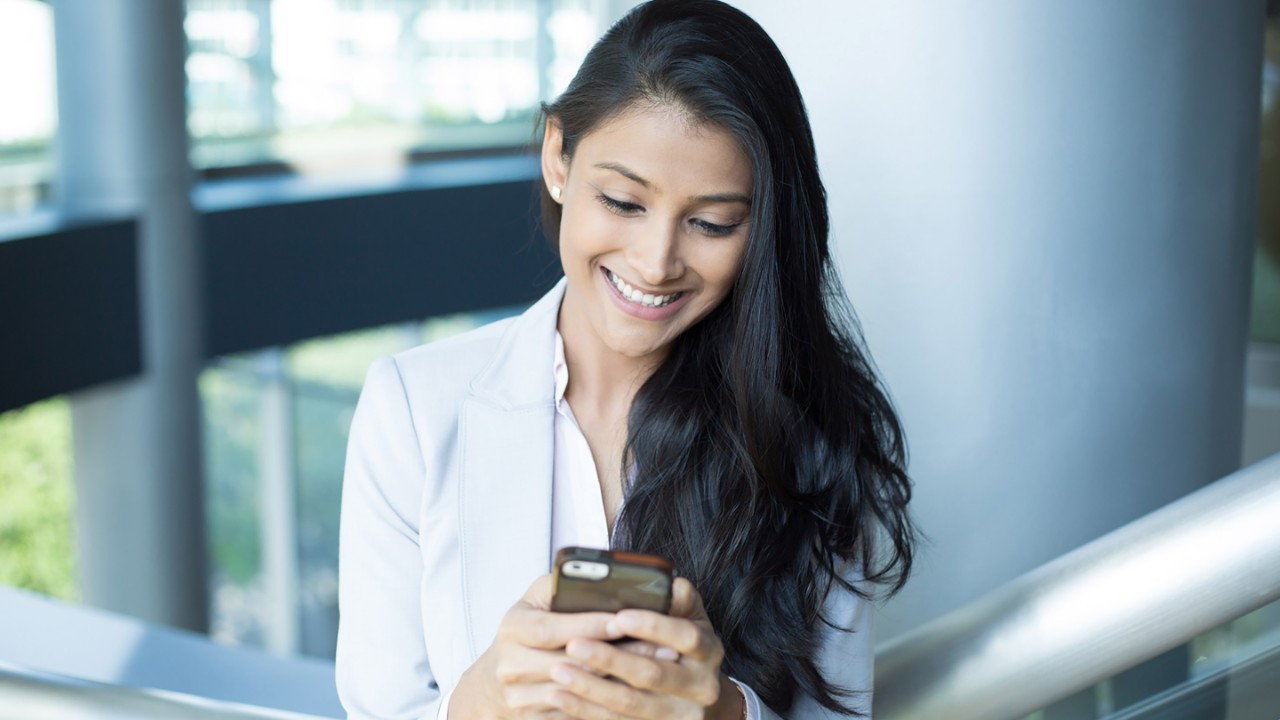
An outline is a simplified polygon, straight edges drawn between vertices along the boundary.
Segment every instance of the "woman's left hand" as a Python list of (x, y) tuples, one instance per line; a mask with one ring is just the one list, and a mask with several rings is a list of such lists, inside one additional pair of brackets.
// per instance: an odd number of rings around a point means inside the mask
[(605, 642), (583, 639), (571, 640), (566, 649), (567, 654), (600, 674), (594, 674), (563, 663), (552, 670), (552, 678), (565, 689), (553, 695), (552, 702), (567, 714), (585, 720), (616, 720), (620, 718), (705, 720), (722, 718), (735, 720), (743, 716), (741, 696), (719, 669), (725, 652), (708, 619), (700, 596), (685, 578), (677, 578), (673, 585), (673, 600), (670, 615), (640, 610), (624, 610), (616, 614), (615, 622), (623, 635), (650, 643), (659, 649), (653, 655), (631, 652)]

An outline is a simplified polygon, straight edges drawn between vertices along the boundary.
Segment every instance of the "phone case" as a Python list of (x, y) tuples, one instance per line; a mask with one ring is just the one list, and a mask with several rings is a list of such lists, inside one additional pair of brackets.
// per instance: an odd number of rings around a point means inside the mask
[(670, 610), (673, 565), (661, 557), (643, 554), (570, 547), (557, 552), (553, 575), (552, 611), (565, 612), (605, 611), (612, 612), (630, 608), (646, 609), (666, 613)]

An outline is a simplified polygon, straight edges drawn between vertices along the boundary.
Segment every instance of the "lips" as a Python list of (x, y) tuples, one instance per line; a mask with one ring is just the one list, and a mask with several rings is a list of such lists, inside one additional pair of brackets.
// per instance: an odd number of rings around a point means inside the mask
[(679, 299), (683, 294), (682, 292), (660, 295), (645, 293), (635, 288), (611, 271), (606, 268), (607, 277), (623, 298), (631, 302), (644, 307), (655, 308), (666, 306)]
[(686, 290), (665, 294), (647, 293), (634, 287), (604, 266), (600, 266), (599, 271), (602, 285), (615, 306), (625, 314), (640, 320), (662, 322), (676, 316), (695, 297), (696, 293)]

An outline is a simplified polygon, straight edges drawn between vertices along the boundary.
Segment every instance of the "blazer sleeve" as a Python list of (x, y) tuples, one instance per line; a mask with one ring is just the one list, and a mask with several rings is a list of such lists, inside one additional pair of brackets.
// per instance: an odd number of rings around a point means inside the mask
[(336, 657), (336, 681), (340, 699), (352, 720), (436, 718), (441, 693), (428, 661), (420, 600), (422, 572), (418, 522), (425, 468), (402, 379), (394, 358), (381, 358), (371, 366), (355, 412), (350, 431), (341, 500), (339, 567), (339, 598), (340, 616)]
[[(832, 590), (825, 604), (826, 617), (834, 624), (843, 628), (825, 627), (818, 659), (820, 669), (828, 679), (852, 692), (844, 701), (862, 714), (860, 717), (871, 719), (874, 652), (874, 605), (838, 584)], [(799, 695), (786, 715), (785, 720), (834, 720), (855, 717), (832, 712), (808, 695)], [(765, 705), (751, 689), (744, 685), (747, 702), (748, 717), (754, 720), (784, 720), (784, 716)], [(861, 582), (860, 576), (853, 576), (855, 585)]]

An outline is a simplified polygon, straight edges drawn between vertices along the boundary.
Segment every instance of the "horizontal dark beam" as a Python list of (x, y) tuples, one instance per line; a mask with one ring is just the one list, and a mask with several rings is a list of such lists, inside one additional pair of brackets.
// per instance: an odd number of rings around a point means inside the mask
[(423, 189), (209, 212), (203, 216), (207, 320), (207, 347), (210, 355), (221, 355), (389, 323), (518, 304), (534, 300), (559, 278), (560, 270), (535, 221), (534, 185), (529, 180), (463, 187)]
[(138, 304), (135, 222), (131, 220), (64, 227), (0, 243), (0, 352), (0, 411), (25, 405), (35, 400), (138, 374), (142, 368)]
[[(399, 185), (318, 191), (292, 179), (202, 185), (196, 199), (201, 209), (206, 353), (213, 357), (385, 324), (533, 302), (560, 277), (560, 265), (539, 229), (534, 162), (516, 157), (434, 164), (414, 170)], [(89, 225), (33, 225), (0, 244), (0, 411), (142, 372), (135, 222), (113, 221)]]

